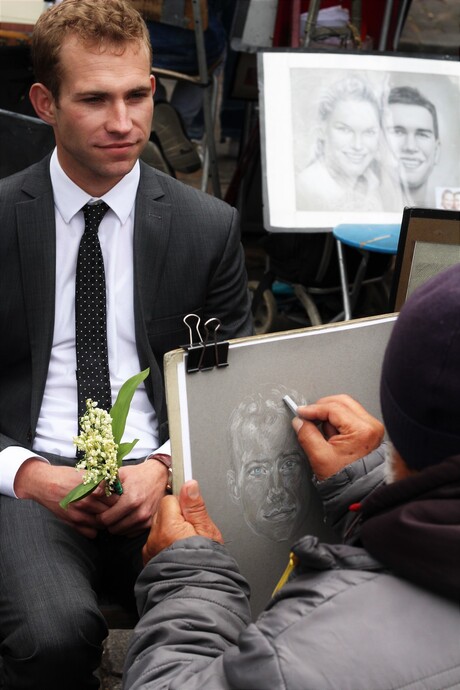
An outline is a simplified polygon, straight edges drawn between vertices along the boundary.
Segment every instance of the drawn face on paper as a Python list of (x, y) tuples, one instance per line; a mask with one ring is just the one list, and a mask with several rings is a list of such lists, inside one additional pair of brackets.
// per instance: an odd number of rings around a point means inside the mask
[(291, 416), (284, 408), (282, 394), (278, 393), (280, 399), (260, 399), (242, 405), (233, 412), (233, 433), (237, 435), (232, 441), (234, 468), (228, 472), (228, 484), (232, 499), (241, 506), (245, 521), (254, 532), (274, 541), (281, 541), (289, 539), (297, 532), (308, 510), (309, 474), (308, 463), (299, 445), (291, 424)]
[(372, 162), (378, 151), (380, 139), (380, 128), (379, 117), (374, 105), (367, 101), (347, 100), (337, 104), (329, 116), (324, 130), (324, 153), (326, 165), (336, 173), (352, 179), (356, 178), (363, 174)]
[(439, 142), (436, 137), (433, 117), (429, 110), (421, 105), (401, 103), (391, 103), (389, 107), (387, 129), (387, 137), (390, 147), (399, 163), (399, 169), (402, 180), (408, 185), (409, 189), (418, 189), (426, 183), (439, 157)]

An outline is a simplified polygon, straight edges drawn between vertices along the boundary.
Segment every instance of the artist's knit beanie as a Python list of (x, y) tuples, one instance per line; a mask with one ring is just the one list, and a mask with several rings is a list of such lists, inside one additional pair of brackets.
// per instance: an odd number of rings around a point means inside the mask
[(408, 467), (419, 470), (460, 453), (460, 265), (455, 265), (432, 278), (417, 289), (404, 304), (397, 319), (386, 350), (382, 369), (380, 395), (384, 423), (390, 439)]

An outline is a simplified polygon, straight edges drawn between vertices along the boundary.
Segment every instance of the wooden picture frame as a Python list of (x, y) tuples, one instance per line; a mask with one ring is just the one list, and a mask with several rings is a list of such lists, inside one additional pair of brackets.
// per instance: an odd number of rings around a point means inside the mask
[(394, 311), (399, 311), (406, 300), (415, 289), (436, 274), (452, 265), (460, 262), (460, 212), (434, 209), (405, 208), (403, 215), (391, 291), (390, 298), (390, 308)]

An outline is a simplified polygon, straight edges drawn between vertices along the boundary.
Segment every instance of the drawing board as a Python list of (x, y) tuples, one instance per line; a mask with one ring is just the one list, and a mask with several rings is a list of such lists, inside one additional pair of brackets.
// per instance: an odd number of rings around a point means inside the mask
[(193, 478), (198, 480), (211, 516), (222, 531), (225, 541), (251, 585), (253, 614), (257, 615), (264, 607), (287, 563), (291, 544), (298, 537), (308, 532), (328, 542), (337, 538), (324, 524), (322, 508), (312, 483), (308, 464), (301, 452), (291, 426), (291, 416), (282, 402), (283, 395), (288, 394), (299, 404), (314, 401), (325, 395), (347, 393), (359, 400), (370, 413), (380, 418), (379, 379), (384, 350), (396, 315), (378, 317), (230, 341), (227, 366), (187, 374), (187, 354), (183, 349), (167, 353), (165, 357), (166, 388), (173, 461), (173, 486), (176, 494), (184, 481)]

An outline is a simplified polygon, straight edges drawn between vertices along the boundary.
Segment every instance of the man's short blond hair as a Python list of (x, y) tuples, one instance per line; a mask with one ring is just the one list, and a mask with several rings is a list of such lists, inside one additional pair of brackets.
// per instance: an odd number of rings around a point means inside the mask
[(69, 35), (73, 35), (86, 44), (98, 47), (101, 53), (109, 47), (123, 53), (128, 42), (133, 42), (145, 47), (151, 63), (152, 59), (152, 51), (148, 29), (140, 14), (125, 0), (64, 0), (42, 14), (35, 25), (32, 36), (32, 56), (35, 79), (45, 85), (57, 101), (62, 79), (62, 68), (60, 62), (60, 50), (64, 41)]

